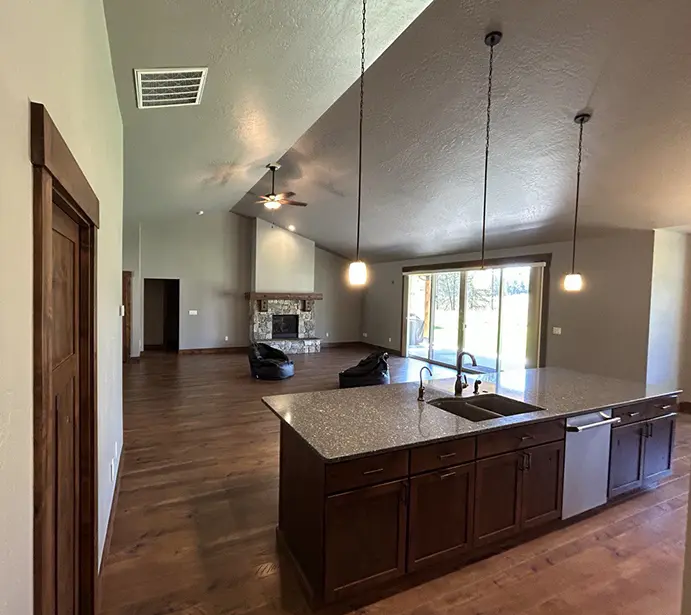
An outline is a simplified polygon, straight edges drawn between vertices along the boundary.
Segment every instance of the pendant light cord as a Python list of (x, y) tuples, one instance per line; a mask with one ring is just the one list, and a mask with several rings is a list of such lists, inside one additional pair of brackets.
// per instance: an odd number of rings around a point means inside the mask
[(363, 146), (364, 99), (365, 54), (366, 16), (366, 0), (363, 0), (362, 9), (362, 27), (361, 50), (360, 92), (359, 115), (359, 138), (358, 161), (358, 185), (357, 208), (357, 228), (356, 251), (356, 261), (360, 261), (360, 237), (361, 215), (362, 188)]
[(584, 122), (579, 122), (578, 160), (577, 165), (576, 188), (575, 210), (573, 234), (572, 259), (572, 268), (571, 273), (574, 274), (575, 270), (576, 246), (578, 217), (579, 208), (580, 188), (582, 157), (582, 147)]
[(488, 177), (488, 168), (490, 144), (491, 108), (492, 94), (493, 60), (494, 56), (494, 46), (498, 40), (496, 42), (490, 41), (486, 38), (486, 42), (490, 48), (488, 78), (487, 101), (485, 154), (484, 169), (484, 183), (483, 202), (482, 225), (481, 265), (482, 270), (485, 268), (486, 233), (487, 199)]

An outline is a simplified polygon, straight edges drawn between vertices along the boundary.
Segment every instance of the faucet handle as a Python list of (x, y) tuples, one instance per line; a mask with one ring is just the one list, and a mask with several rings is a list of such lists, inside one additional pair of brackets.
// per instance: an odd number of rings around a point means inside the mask
[(475, 396), (479, 394), (479, 389), (482, 383), (482, 381), (478, 378), (477, 378), (474, 383), (474, 389), (473, 391)]

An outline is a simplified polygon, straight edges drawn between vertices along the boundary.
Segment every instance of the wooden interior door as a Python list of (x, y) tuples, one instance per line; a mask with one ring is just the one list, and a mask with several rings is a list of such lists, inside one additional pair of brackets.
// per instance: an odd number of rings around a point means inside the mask
[(122, 271), (122, 299), (124, 307), (123, 328), (122, 336), (123, 340), (123, 363), (127, 363), (131, 357), (131, 341), (132, 319), (132, 272), (128, 271)]
[(80, 359), (78, 334), (80, 321), (79, 314), (79, 226), (57, 206), (53, 204), (52, 260), (53, 264), (52, 285), (53, 312), (51, 338), (52, 356), (52, 370), (51, 374), (55, 416), (56, 519), (57, 595), (57, 615), (71, 615), (78, 611), (76, 604), (78, 585), (78, 549), (77, 506), (79, 439), (75, 431), (79, 418), (79, 365)]

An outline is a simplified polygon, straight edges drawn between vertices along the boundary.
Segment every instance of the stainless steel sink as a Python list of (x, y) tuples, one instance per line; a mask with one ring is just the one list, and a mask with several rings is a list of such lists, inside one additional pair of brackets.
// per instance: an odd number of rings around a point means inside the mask
[(442, 398), (433, 400), (427, 403), (448, 412), (474, 422), (478, 422), (492, 419), (501, 418), (501, 415), (491, 411), (469, 403), (465, 399), (457, 398)]
[(484, 394), (466, 398), (462, 401), (472, 405), (502, 416), (510, 416), (537, 411), (541, 409), (532, 405), (495, 394)]

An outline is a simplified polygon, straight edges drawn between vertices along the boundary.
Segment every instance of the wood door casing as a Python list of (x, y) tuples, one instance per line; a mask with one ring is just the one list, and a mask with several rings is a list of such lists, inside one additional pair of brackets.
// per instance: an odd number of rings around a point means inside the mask
[(51, 343), (52, 349), (52, 377), (56, 431), (56, 495), (57, 615), (71, 615), (77, 611), (76, 600), (78, 594), (77, 551), (78, 533), (77, 520), (79, 439), (75, 431), (79, 421), (79, 295), (79, 226), (57, 206), (53, 205), (52, 261), (52, 293), (53, 305)]

